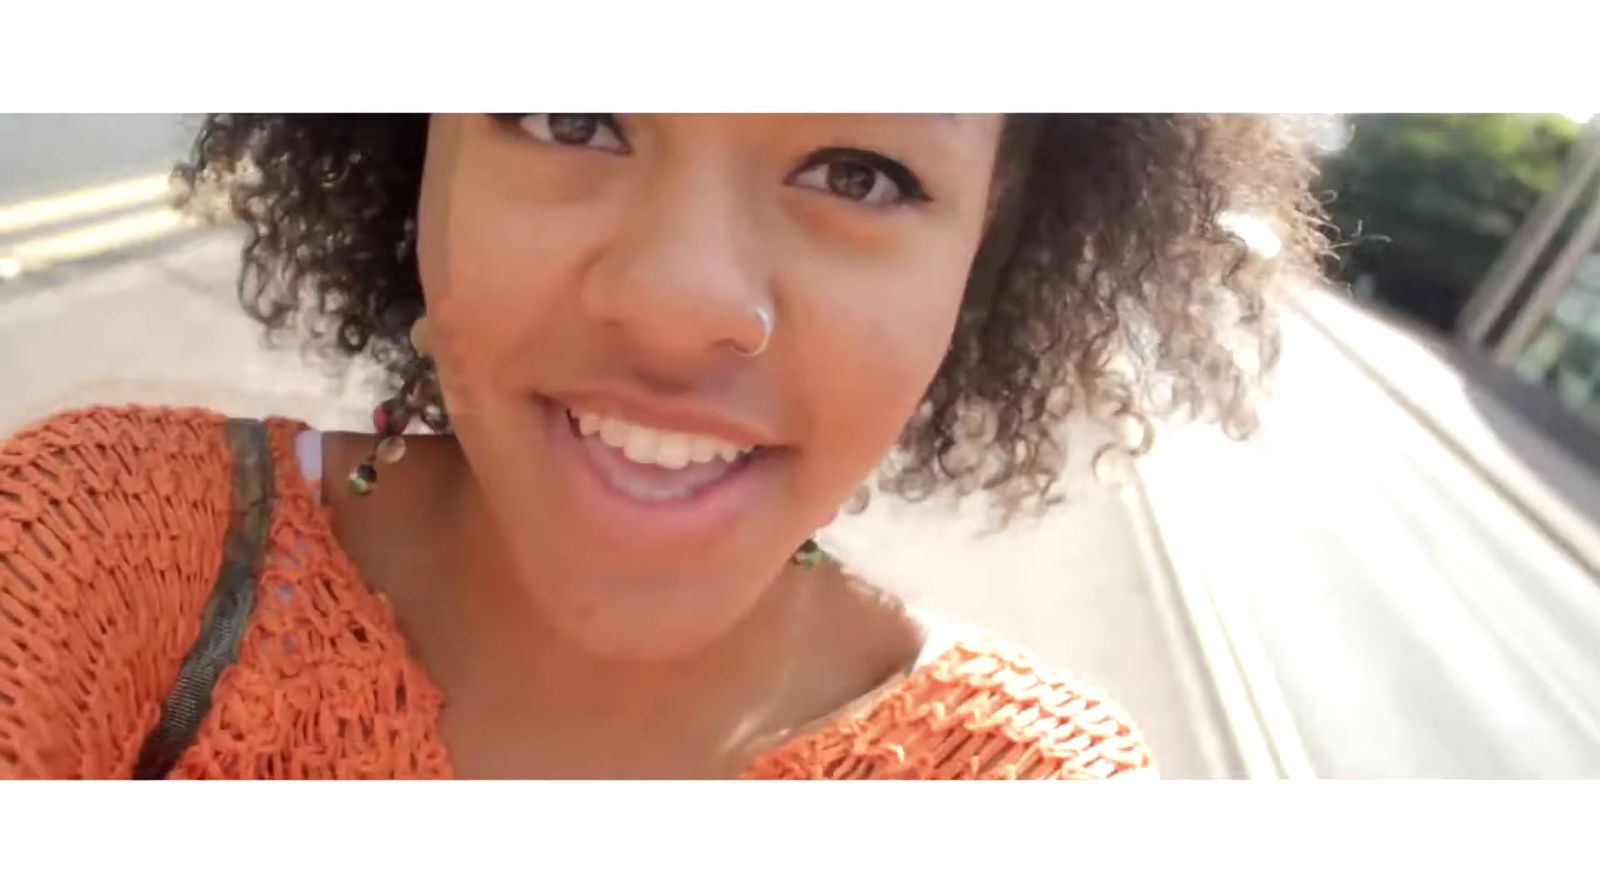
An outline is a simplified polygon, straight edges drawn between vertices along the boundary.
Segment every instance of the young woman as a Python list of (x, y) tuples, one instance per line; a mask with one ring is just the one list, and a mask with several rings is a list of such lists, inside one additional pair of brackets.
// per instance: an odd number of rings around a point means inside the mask
[[(413, 777), (1090, 778), (1148, 774), (1153, 764), (1131, 721), (1101, 695), (1006, 644), (951, 630), (856, 582), (809, 541), (868, 481), (903, 497), (987, 489), (1008, 510), (1040, 505), (1062, 463), (1061, 423), (1075, 413), (1140, 419), (1176, 409), (1247, 426), (1250, 382), (1272, 362), (1269, 294), (1284, 277), (1311, 275), (1319, 247), (1309, 165), (1295, 136), (1275, 119), (1196, 116), (652, 116), (530, 113), (456, 116), (212, 116), (182, 172), (192, 186), (220, 185), (248, 231), (240, 290), (248, 312), (343, 352), (370, 352), (395, 372), (369, 434), (318, 432), (291, 420), (246, 421), (178, 407), (89, 408), (41, 421), (0, 447), (0, 775), (38, 777)], [(1282, 241), (1272, 258), (1253, 255), (1218, 222), (1227, 212), (1251, 215)]]

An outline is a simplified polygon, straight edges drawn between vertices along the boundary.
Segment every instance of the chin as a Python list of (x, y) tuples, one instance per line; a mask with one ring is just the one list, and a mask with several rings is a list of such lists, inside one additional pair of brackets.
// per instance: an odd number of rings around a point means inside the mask
[(457, 434), (490, 457), (480, 488), (514, 556), (522, 581), (544, 623), (567, 642), (594, 656), (618, 660), (658, 662), (685, 659), (715, 644), (747, 617), (786, 566), (792, 547), (778, 544), (803, 540), (810, 530), (786, 513), (801, 453), (794, 448), (759, 448), (721, 463), (686, 493), (636, 493), (646, 471), (655, 483), (665, 476), (659, 470), (626, 468), (626, 454), (583, 433), (580, 422), (564, 405), (543, 398), (513, 403), (489, 425), (464, 424)]
[(537, 578), (528, 587), (535, 600), (535, 607), (554, 632), (574, 646), (598, 658), (632, 662), (670, 662), (685, 659), (706, 650), (729, 633), (754, 610), (772, 580), (753, 573), (731, 574), (726, 565), (692, 558), (670, 566), (622, 568), (617, 561), (559, 561), (560, 571), (552, 573), (552, 563), (541, 562)]

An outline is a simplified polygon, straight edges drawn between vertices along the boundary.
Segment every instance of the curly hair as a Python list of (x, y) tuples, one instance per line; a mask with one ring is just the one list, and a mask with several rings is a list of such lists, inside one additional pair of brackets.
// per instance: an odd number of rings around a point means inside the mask
[[(1007, 509), (1047, 503), (1066, 458), (1062, 424), (1076, 413), (1120, 422), (1135, 453), (1149, 447), (1154, 418), (1178, 414), (1220, 422), (1229, 436), (1242, 437), (1254, 426), (1253, 396), (1278, 354), (1271, 297), (1292, 280), (1314, 280), (1325, 249), (1321, 210), (1310, 189), (1316, 171), (1303, 141), (1286, 121), (1270, 117), (1185, 115), (1027, 115), (1008, 118), (995, 173), (996, 207), (974, 263), (950, 347), (879, 482), (886, 491), (914, 500), (942, 490), (992, 492)], [(413, 358), (405, 333), (424, 307), (415, 256), (415, 222), (428, 123), (425, 115), (228, 115), (207, 116), (188, 161), (176, 171), (193, 196), (210, 185), (247, 229), (238, 293), (246, 310), (274, 331), (300, 324), (311, 341), (343, 354), (369, 354), (398, 378)], [(1251, 251), (1227, 215), (1270, 228), (1278, 243), (1276, 252)]]

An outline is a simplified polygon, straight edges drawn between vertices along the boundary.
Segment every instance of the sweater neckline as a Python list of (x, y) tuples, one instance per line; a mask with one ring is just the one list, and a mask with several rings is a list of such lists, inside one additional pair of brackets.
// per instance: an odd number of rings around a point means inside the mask
[[(299, 500), (309, 507), (314, 533), (326, 541), (333, 560), (346, 568), (359, 585), (356, 596), (378, 607), (389, 630), (405, 648), (405, 657), (430, 685), (438, 686), (412, 652), (412, 644), (399, 625), (386, 595), (369, 583), (334, 532), (330, 507), (323, 502), (318, 488), (324, 485), (326, 470), (320, 462), (325, 454), (321, 441), (322, 432), (296, 419), (272, 418), (266, 422), (274, 434), (275, 446), (287, 446), (287, 451), (273, 450), (275, 477), (281, 494), (286, 489), (291, 500)], [(824, 715), (770, 735), (751, 748), (752, 755), (739, 770), (741, 777), (755, 766), (796, 750), (835, 738), (849, 738), (852, 725), (884, 703), (916, 685), (969, 640), (964, 627), (944, 622), (908, 607), (916, 621), (924, 628), (926, 639), (912, 666), (899, 668), (876, 686)], [(299, 437), (308, 431), (317, 434), (316, 467), (323, 474), (313, 482), (308, 475), (311, 469), (299, 447)], [(280, 500), (273, 513), (285, 510), (284, 500)]]

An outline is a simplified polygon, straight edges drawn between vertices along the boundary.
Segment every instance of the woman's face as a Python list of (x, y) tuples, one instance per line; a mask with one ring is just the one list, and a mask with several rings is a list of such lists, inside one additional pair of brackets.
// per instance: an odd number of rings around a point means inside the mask
[(702, 648), (745, 616), (803, 541), (832, 518), (897, 439), (947, 350), (971, 264), (983, 231), (1001, 127), (999, 116), (632, 116), (531, 114), (434, 118), (430, 128), (419, 217), (419, 265), (446, 405), (487, 506), (541, 611), (562, 634), (592, 652), (631, 659), (671, 659)]

